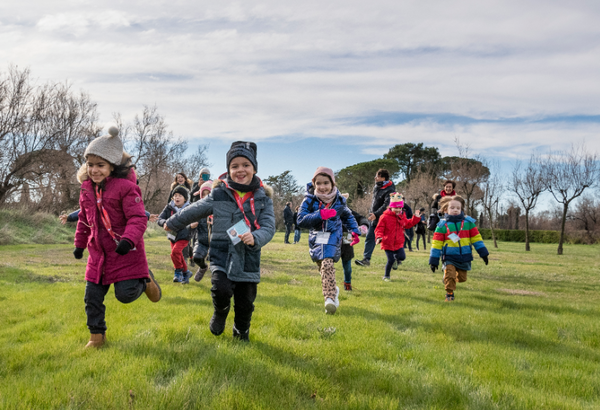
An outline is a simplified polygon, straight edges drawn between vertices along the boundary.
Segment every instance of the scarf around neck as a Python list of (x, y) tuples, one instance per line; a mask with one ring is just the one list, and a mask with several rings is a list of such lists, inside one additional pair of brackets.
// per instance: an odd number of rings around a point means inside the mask
[(245, 193), (249, 192), (253, 192), (260, 188), (261, 184), (261, 180), (254, 174), (251, 181), (248, 185), (236, 183), (230, 177), (228, 173), (227, 175), (226, 182), (229, 187), (237, 191)]
[(326, 204), (328, 204), (332, 202), (336, 197), (338, 193), (338, 191), (337, 187), (334, 187), (330, 193), (326, 194), (318, 194), (315, 188), (314, 194), (320, 201)]
[(458, 215), (453, 215), (445, 214), (444, 219), (448, 222), (456, 223), (457, 222), (462, 222), (460, 221), (464, 220), (465, 216), (463, 211), (460, 211), (462, 212)]
[(177, 206), (173, 200), (171, 202), (171, 206), (174, 210), (175, 208), (176, 213), (178, 213), (187, 206), (189, 205), (189, 201), (187, 201), (180, 207)]

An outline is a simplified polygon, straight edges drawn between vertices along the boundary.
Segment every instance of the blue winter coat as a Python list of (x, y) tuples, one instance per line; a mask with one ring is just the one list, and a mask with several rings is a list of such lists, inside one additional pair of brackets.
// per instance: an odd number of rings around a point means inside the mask
[[(338, 193), (329, 209), (336, 209), (337, 215), (334, 217), (324, 221), (321, 217), (320, 210), (326, 208), (325, 204), (320, 204), (319, 200), (314, 194), (314, 188), (312, 183), (308, 183), (305, 198), (300, 207), (298, 213), (297, 222), (299, 227), (310, 229), (309, 236), (309, 240), (310, 254), (313, 261), (318, 261), (327, 258), (333, 258), (334, 262), (338, 261), (341, 255), (342, 233), (342, 225), (346, 225), (347, 229), (360, 235), (357, 223), (349, 208), (347, 207), (345, 198)], [(330, 235), (327, 244), (317, 244), (316, 241), (318, 231), (330, 232)]]

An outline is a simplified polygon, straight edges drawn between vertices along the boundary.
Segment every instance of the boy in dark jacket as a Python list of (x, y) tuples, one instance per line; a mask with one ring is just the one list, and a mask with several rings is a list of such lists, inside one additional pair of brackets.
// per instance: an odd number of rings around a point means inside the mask
[[(173, 282), (186, 284), (189, 283), (189, 279), (192, 275), (192, 272), (188, 270), (183, 251), (188, 245), (191, 234), (191, 230), (197, 227), (198, 223), (194, 223), (178, 231), (176, 235), (170, 234), (167, 236), (171, 244), (171, 257), (174, 267), (174, 275)], [(162, 211), (157, 222), (160, 226), (164, 227), (166, 220), (173, 215), (178, 213), (189, 205), (189, 191), (182, 185), (175, 187), (172, 194), (173, 199)]]
[[(272, 199), (272, 189), (264, 185), (257, 176), (256, 143), (239, 141), (233, 143), (227, 154), (227, 173), (222, 175), (214, 182), (211, 194), (170, 218), (165, 225), (165, 229), (175, 231), (183, 229), (191, 222), (213, 215), (213, 224), (210, 242), (210, 267), (212, 274), (212, 293), (214, 312), (209, 325), (210, 330), (215, 336), (223, 333), (230, 308), (231, 297), (233, 296), (235, 313), (233, 331), (234, 339), (249, 341), (249, 331), (257, 290), (257, 285), (260, 281), (260, 266), (261, 250), (272, 238), (275, 232), (275, 218)], [(245, 226), (246, 232), (238, 234), (235, 238), (228, 235), (234, 226), (239, 227), (240, 223)]]

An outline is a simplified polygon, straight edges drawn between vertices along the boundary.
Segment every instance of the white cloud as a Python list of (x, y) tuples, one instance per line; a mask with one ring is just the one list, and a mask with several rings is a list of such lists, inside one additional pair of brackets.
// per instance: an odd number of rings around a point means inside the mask
[(99, 104), (103, 120), (109, 121), (112, 112), (119, 111), (129, 118), (145, 104), (157, 104), (176, 134), (192, 138), (261, 139), (287, 135), (321, 136), (361, 136), (367, 154), (374, 155), (393, 143), (411, 141), (452, 145), (453, 135), (458, 133), (475, 148), (513, 155), (512, 147), (567, 143), (560, 136), (568, 132), (569, 139), (597, 140), (598, 125), (591, 123), (568, 123), (486, 122), (467, 125), (417, 121), (401, 125), (373, 126), (351, 126), (341, 120), (384, 112), (447, 114), (487, 119), (600, 114), (600, 50), (598, 45), (600, 6), (597, 2), (500, 1), (490, 2), (466, 1), (327, 1), (308, 0), (302, 3), (276, 0), (235, 2), (137, 1), (89, 1), (39, 1), (36, 5), (0, 4), (0, 60), (31, 68), (35, 76), (60, 81), (68, 79), (87, 91)]

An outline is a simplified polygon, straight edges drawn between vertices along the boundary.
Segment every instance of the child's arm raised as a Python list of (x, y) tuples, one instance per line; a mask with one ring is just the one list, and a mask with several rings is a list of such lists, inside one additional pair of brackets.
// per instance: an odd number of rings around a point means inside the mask
[(164, 225), (166, 231), (167, 230), (178, 231), (184, 229), (192, 223), (213, 214), (213, 209), (214, 201), (211, 193), (208, 196), (186, 207), (178, 213), (167, 219)]
[(315, 228), (320, 227), (323, 222), (319, 208), (311, 213), (310, 208), (307, 198), (306, 200), (305, 198), (300, 207), (298, 212), (297, 223), (299, 227), (306, 228)]

